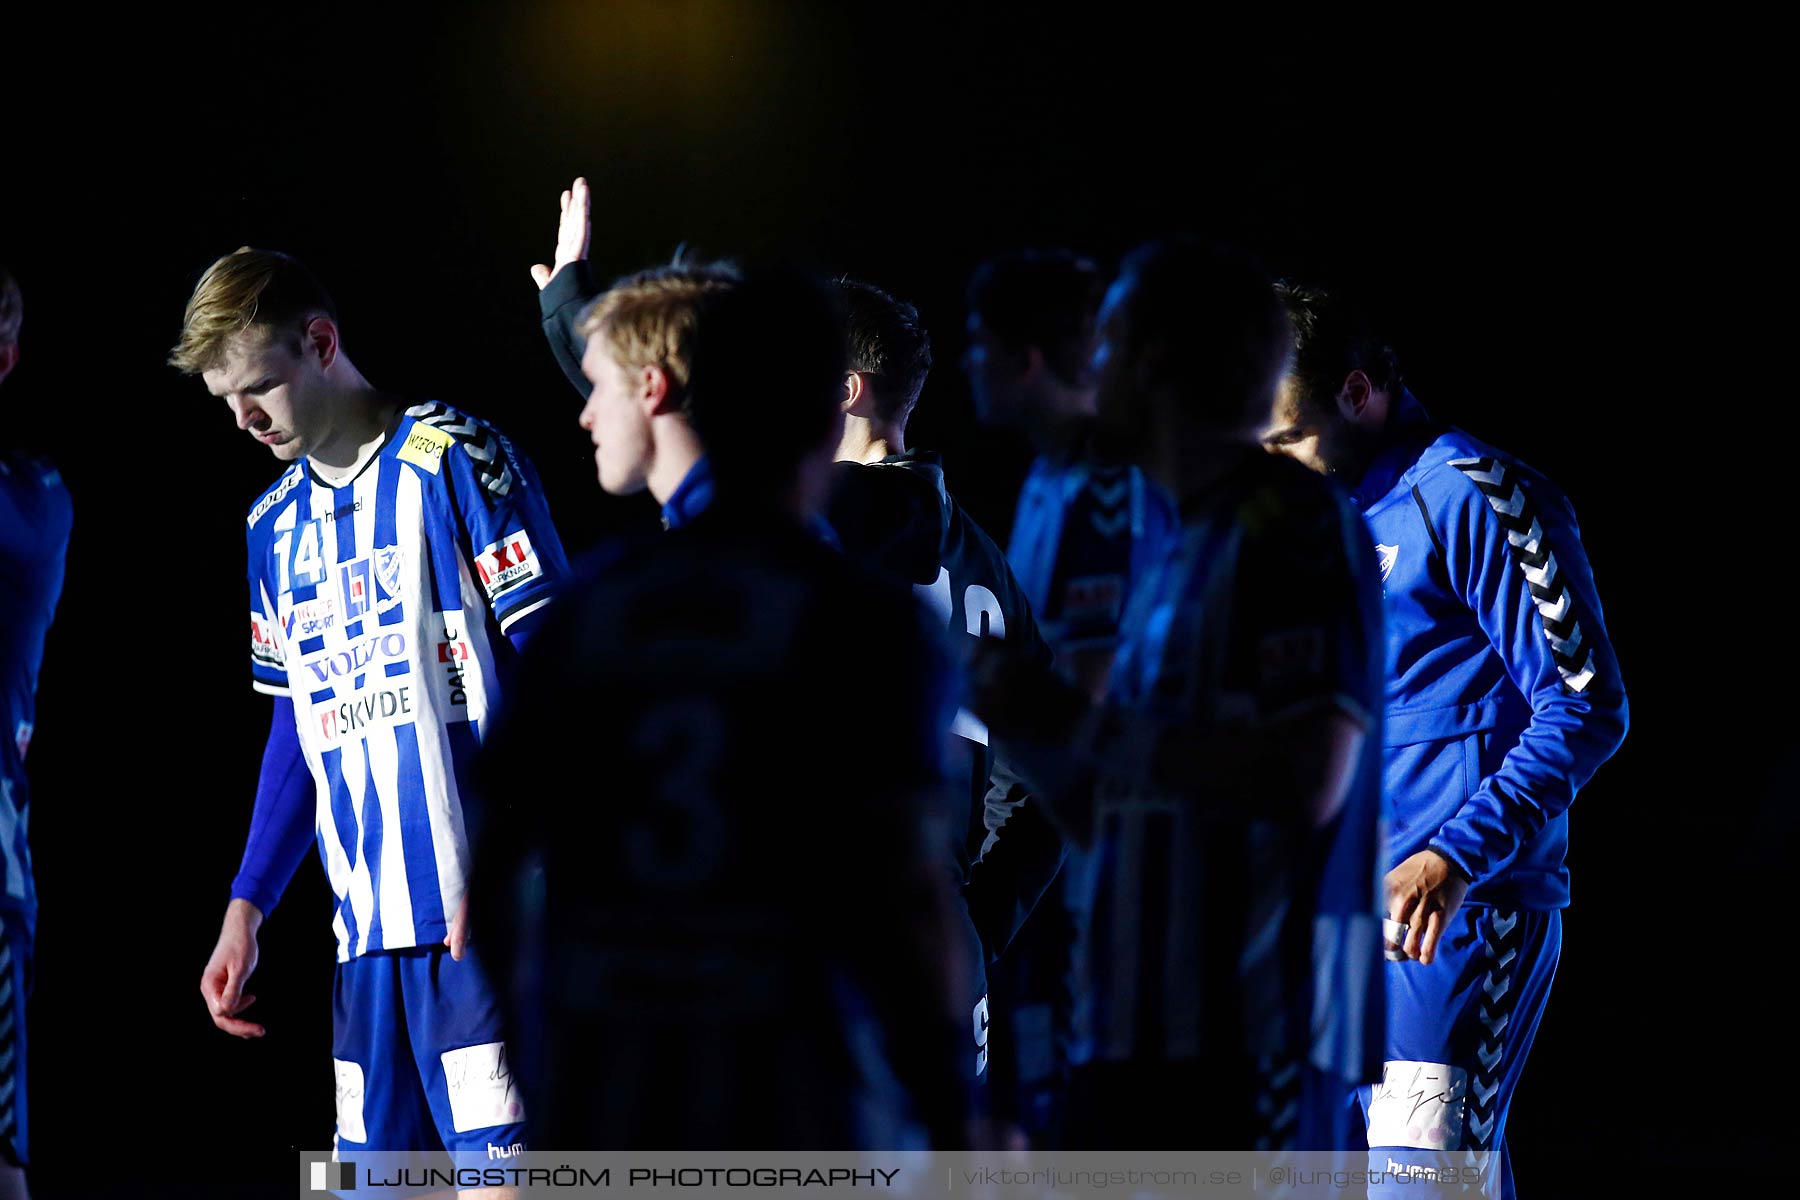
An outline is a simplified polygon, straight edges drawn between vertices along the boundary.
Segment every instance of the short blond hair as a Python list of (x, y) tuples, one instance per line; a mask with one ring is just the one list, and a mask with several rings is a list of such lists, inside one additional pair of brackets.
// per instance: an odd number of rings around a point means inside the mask
[(201, 277), (186, 307), (180, 339), (169, 355), (168, 363), (187, 375), (200, 374), (219, 365), (232, 338), (254, 328), (272, 337), (290, 333), (296, 340), (308, 321), (320, 316), (337, 319), (336, 305), (317, 279), (298, 260), (284, 253), (244, 247), (215, 261)]
[(721, 293), (736, 283), (736, 273), (727, 267), (674, 265), (648, 269), (620, 279), (591, 305), (580, 322), (579, 331), (585, 339), (602, 338), (610, 355), (624, 368), (656, 366), (663, 370), (684, 407), (692, 366), (692, 341), (700, 307), (705, 298)]

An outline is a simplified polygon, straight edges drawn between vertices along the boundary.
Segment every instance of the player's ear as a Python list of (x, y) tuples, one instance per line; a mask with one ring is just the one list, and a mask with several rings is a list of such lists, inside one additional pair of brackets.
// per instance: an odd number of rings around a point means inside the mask
[(1026, 348), (1023, 358), (1023, 368), (1020, 375), (1021, 380), (1029, 380), (1037, 378), (1048, 369), (1045, 356), (1041, 348), (1035, 345), (1031, 345)]
[(676, 401), (675, 392), (666, 372), (660, 365), (652, 364), (640, 368), (637, 381), (638, 385), (637, 394), (639, 402), (647, 416), (652, 417), (674, 411)]
[(308, 321), (302, 333), (302, 352), (316, 353), (321, 369), (328, 369), (340, 353), (339, 334), (334, 322), (328, 317), (318, 316)]
[(1341, 415), (1353, 424), (1368, 424), (1372, 416), (1371, 401), (1374, 389), (1366, 373), (1359, 369), (1353, 369), (1347, 376), (1336, 398), (1336, 403)]
[(867, 416), (866, 412), (862, 411), (868, 391), (866, 382), (860, 373), (852, 371), (845, 374), (845, 397), (840, 406), (842, 413), (848, 415)]

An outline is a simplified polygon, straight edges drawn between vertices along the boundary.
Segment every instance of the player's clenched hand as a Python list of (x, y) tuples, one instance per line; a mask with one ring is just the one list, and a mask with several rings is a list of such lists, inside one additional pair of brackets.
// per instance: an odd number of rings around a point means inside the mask
[(1433, 961), (1438, 942), (1464, 900), (1469, 884), (1456, 873), (1445, 858), (1430, 850), (1422, 850), (1396, 866), (1385, 878), (1389, 917), (1408, 926), (1404, 949), (1408, 957), (1427, 965)]
[(967, 666), (968, 705), (997, 736), (1057, 743), (1066, 739), (1089, 706), (1086, 696), (1053, 672), (1021, 657), (1015, 648), (1000, 638), (981, 638)]
[(450, 923), (444, 943), (449, 948), (452, 959), (459, 962), (463, 959), (468, 941), (468, 898), (465, 892)]
[(202, 976), (200, 988), (214, 1022), (221, 1030), (243, 1038), (260, 1038), (267, 1032), (260, 1024), (239, 1019), (239, 1015), (255, 1002), (255, 996), (243, 993), (243, 987), (257, 964), (256, 933), (263, 915), (247, 901), (235, 898), (229, 905), (218, 941)]
[(570, 263), (587, 259), (591, 227), (589, 186), (585, 178), (577, 177), (570, 188), (561, 193), (561, 214), (553, 265), (536, 264), (531, 267), (531, 274), (539, 289), (546, 288), (554, 276)]

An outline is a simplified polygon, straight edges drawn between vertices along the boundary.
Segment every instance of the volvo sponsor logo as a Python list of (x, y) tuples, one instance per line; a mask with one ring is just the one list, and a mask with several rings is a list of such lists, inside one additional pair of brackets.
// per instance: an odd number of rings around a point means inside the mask
[(314, 657), (304, 662), (319, 683), (329, 683), (332, 679), (354, 676), (377, 662), (403, 659), (407, 650), (407, 638), (401, 632), (389, 632), (365, 638), (343, 649)]

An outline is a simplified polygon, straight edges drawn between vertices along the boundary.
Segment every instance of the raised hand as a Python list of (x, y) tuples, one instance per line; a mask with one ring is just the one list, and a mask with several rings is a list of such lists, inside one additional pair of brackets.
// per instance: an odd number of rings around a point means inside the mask
[(589, 185), (584, 177), (578, 177), (561, 195), (561, 213), (553, 265), (535, 264), (529, 269), (540, 291), (548, 286), (553, 277), (567, 265), (587, 258), (591, 227), (591, 202)]

